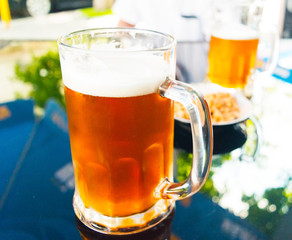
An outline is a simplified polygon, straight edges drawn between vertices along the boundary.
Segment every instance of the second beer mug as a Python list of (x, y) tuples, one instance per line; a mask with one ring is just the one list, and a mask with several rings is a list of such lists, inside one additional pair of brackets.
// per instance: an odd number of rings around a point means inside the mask
[[(175, 74), (175, 53), (176, 41), (170, 36), (157, 32), (134, 29), (94, 29), (72, 33), (60, 38), (58, 42), (65, 93), (72, 157), (75, 179), (75, 191), (73, 204), (76, 215), (87, 226), (98, 231), (111, 234), (125, 234), (134, 233), (152, 227), (168, 216), (174, 205), (174, 201), (187, 197), (197, 192), (205, 182), (210, 168), (213, 143), (210, 115), (206, 101), (190, 86), (172, 79)], [(178, 101), (185, 105), (190, 114), (193, 134), (193, 164), (191, 172), (187, 180), (181, 183), (173, 183), (173, 155), (174, 113), (172, 100)]]
[[(278, 33), (276, 27), (262, 21), (262, 15), (264, 7), (264, 0), (221, 0), (215, 3), (215, 11), (213, 17), (213, 24), (211, 32), (209, 55), (208, 59), (209, 63), (208, 78), (211, 82), (216, 83), (224, 87), (244, 89), (248, 82), (250, 76), (254, 71), (260, 60), (262, 64), (264, 59), (259, 59), (260, 51), (269, 52), (265, 57), (270, 63), (261, 70), (267, 71), (275, 66), (277, 55)], [(269, 49), (261, 49), (264, 45), (269, 47)]]

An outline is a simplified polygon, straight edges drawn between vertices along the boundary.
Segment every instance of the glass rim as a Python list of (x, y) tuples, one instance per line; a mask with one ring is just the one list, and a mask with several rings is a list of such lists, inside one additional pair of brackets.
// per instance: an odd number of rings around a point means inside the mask
[[(63, 35), (58, 38), (57, 42), (58, 46), (59, 46), (74, 50), (91, 53), (96, 52), (120, 52), (122, 53), (127, 51), (128, 52), (138, 53), (145, 52), (158, 52), (163, 51), (161, 52), (167, 51), (175, 46), (177, 43), (174, 37), (168, 34), (153, 30), (148, 29), (134, 28), (114, 27), (110, 27), (108, 28), (89, 28), (71, 32)], [(150, 34), (163, 37), (170, 40), (171, 41), (167, 45), (155, 48), (149, 49), (116, 49), (118, 48), (112, 49), (93, 49), (95, 50), (90, 49), (86, 49), (66, 44), (65, 42), (68, 38), (86, 33), (98, 33), (102, 34), (107, 33), (115, 33), (113, 32), (118, 32), (141, 33)]]

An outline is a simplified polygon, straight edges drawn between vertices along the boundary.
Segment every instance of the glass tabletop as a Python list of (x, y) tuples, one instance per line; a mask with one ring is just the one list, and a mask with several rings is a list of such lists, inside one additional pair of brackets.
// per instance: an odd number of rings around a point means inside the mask
[[(291, 225), (292, 221), (290, 208), (292, 201), (292, 163), (289, 136), (292, 132), (292, 112), (289, 108), (292, 104), (292, 85), (273, 77), (259, 74), (255, 87), (253, 102), (254, 106), (254, 117), (259, 125), (255, 125), (250, 119), (243, 124), (247, 134), (247, 140), (243, 147), (223, 154), (215, 154), (212, 161), (211, 171), (208, 179), (201, 191), (188, 199), (177, 202), (175, 211), (163, 222), (155, 228), (144, 233), (130, 237), (112, 236), (96, 234), (86, 227), (75, 218), (72, 206), (72, 199), (74, 187), (73, 168), (72, 168), (66, 115), (63, 109), (53, 100), (46, 105), (44, 116), (36, 117), (34, 113), (34, 102), (30, 100), (17, 100), (12, 102), (0, 104), (0, 157), (1, 161), (0, 176), (0, 239), (81, 239), (81, 235), (85, 239), (178, 239), (182, 240), (195, 239), (290, 239), (292, 235)], [(182, 180), (189, 171), (191, 155), (186, 149), (175, 148), (176, 164), (176, 177), (178, 181)], [(242, 153), (254, 152), (256, 142), (260, 143), (256, 158), (244, 158)], [(255, 136), (256, 129), (262, 133), (260, 140)]]

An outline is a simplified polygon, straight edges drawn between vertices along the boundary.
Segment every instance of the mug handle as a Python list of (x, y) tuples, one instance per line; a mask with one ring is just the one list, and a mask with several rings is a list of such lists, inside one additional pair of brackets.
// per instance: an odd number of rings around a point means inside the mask
[(154, 196), (158, 198), (179, 200), (190, 196), (198, 192), (203, 185), (207, 178), (210, 170), (213, 148), (213, 133), (210, 114), (208, 105), (205, 99), (189, 85), (182, 82), (167, 78), (159, 87), (159, 94), (163, 97), (165, 97), (183, 104), (189, 113), (191, 125), (193, 145), (193, 157), (191, 170), (187, 179), (180, 183), (176, 183), (170, 182), (167, 178), (163, 180), (155, 191)]

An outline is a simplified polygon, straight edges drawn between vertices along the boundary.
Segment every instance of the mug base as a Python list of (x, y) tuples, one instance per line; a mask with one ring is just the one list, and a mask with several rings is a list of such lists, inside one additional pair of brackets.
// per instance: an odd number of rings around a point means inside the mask
[(73, 205), (74, 211), (79, 220), (85, 225), (91, 229), (100, 233), (116, 235), (133, 234), (146, 230), (156, 225), (166, 218), (172, 211), (176, 202), (172, 200), (166, 200), (160, 199), (155, 205), (143, 212), (128, 216), (124, 217), (112, 217), (106, 216), (96, 211), (92, 208), (87, 208), (83, 203), (79, 195), (75, 193), (73, 200)]

